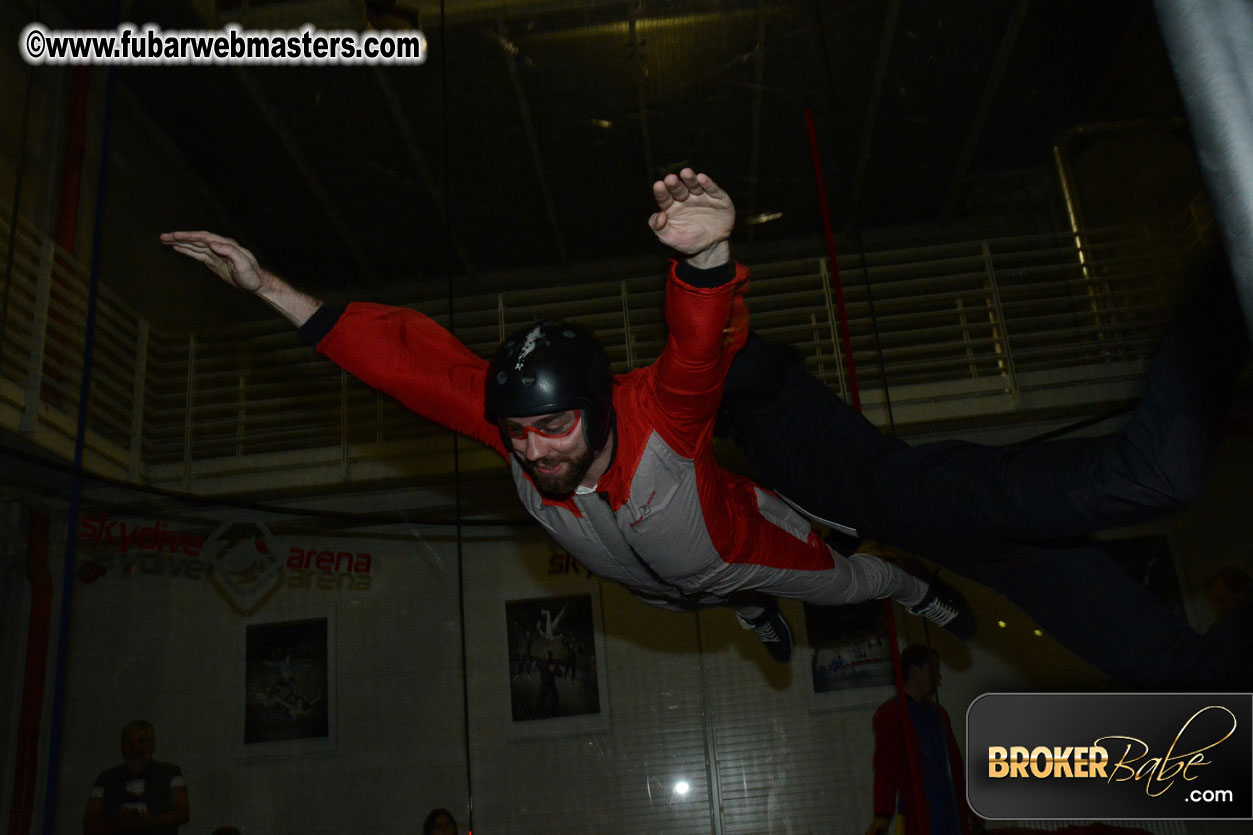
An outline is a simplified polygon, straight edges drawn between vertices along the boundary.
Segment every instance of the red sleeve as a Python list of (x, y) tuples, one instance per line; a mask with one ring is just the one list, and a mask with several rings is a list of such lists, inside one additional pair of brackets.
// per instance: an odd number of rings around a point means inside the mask
[(874, 732), (875, 746), (873, 758), (874, 771), (873, 794), (873, 812), (875, 816), (891, 817), (896, 811), (896, 797), (903, 784), (902, 770), (907, 760), (903, 742), (898, 701), (894, 698), (881, 706), (875, 713), (872, 721)]
[(436, 423), (481, 442), (502, 454), (506, 454), (498, 429), (484, 415), (485, 378), (488, 361), (476, 355), (431, 318), (414, 310), (367, 303), (351, 303), (328, 334), (317, 343), (317, 350), (368, 385), (396, 399), (408, 409)]
[(731, 361), (743, 345), (748, 333), (748, 312), (743, 300), (748, 278), (747, 268), (737, 264), (734, 278), (726, 284), (710, 288), (696, 287), (685, 282), (676, 275), (677, 262), (672, 262), (665, 298), (665, 312), (668, 329), (667, 342), (655, 365), (655, 389), (660, 412), (658, 428), (664, 430), (665, 440), (681, 455), (693, 457), (702, 444), (708, 441), (721, 398), (724, 380)]

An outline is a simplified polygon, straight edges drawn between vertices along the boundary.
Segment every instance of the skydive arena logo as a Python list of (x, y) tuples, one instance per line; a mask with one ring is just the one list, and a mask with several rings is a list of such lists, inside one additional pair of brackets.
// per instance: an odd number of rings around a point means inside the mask
[(1253, 694), (988, 694), (972, 703), (967, 714), (968, 801), (977, 814), (991, 819), (1253, 819)]

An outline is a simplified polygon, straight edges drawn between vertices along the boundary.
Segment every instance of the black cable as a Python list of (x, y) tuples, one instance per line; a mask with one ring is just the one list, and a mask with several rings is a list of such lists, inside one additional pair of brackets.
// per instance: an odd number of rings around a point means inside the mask
[[(890, 435), (895, 435), (894, 417), (882, 349), (881, 336), (875, 313), (873, 295), (867, 264), (867, 254), (857, 216), (857, 206), (852, 203), (852, 194), (843, 174), (843, 167), (836, 166), (834, 177), (841, 191), (849, 196), (849, 203), (846, 208), (847, 230), (856, 242), (856, 248), (860, 252), (872, 331), (879, 370)], [(821, 53), (828, 99), (833, 105), (837, 99), (832, 57), (828, 48), (826, 31), (822, 21), (823, 3), (819, 0), (815, 0), (814, 7), (815, 26)], [(837, 148), (836, 158), (839, 159), (838, 134), (830, 140)]]
[(1015, 443), (1013, 446), (1025, 446), (1042, 442), (1066, 435), (1120, 416), (1134, 410), (1136, 403), (1132, 403), (1121, 405), (1096, 415)]
[[(470, 706), (468, 688), (468, 663), (466, 633), (466, 602), (461, 478), (459, 458), (460, 436), (453, 432), (452, 439), (454, 486), (455, 534), (458, 578), (463, 717), (463, 743), (465, 755), (467, 812), (466, 830), (473, 832), (473, 781), (471, 755)], [(440, 52), (443, 177), (443, 193), (445, 234), (449, 247), (454, 239), (451, 208), (449, 105), (447, 56), (449, 50), (445, 0), (440, 0)], [(449, 331), (455, 336), (456, 329), (453, 281), (451, 262), (447, 267), (447, 288)]]
[[(453, 517), (434, 516), (416, 520), (411, 517), (321, 509), (305, 508), (254, 501), (231, 495), (210, 496), (139, 484), (98, 474), (84, 474), (85, 478), (98, 484), (205, 508), (224, 507), (281, 515), (295, 515), (344, 522), (362, 526), (399, 524), (438, 527), (454, 526), (457, 520)], [(0, 449), (0, 459), (8, 457), (54, 471), (72, 475), (74, 471), (72, 464), (13, 449)], [(474, 522), (474, 526), (491, 527), (513, 527), (534, 523), (528, 516), (512, 520), (483, 520)]]
[(883, 357), (881, 334), (875, 311), (872, 287), (869, 274), (867, 260), (867, 253), (864, 243), (864, 238), (859, 229), (854, 229), (862, 261), (862, 272), (866, 290), (869, 309), (869, 316), (871, 324), (884, 399), (889, 435), (895, 437), (896, 430), (886, 367)]

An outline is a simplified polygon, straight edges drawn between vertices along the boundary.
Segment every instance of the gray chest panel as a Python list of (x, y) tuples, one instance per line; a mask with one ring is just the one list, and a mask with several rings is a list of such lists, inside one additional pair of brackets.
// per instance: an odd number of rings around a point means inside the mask
[(511, 459), (511, 470), (518, 493), (528, 512), (571, 554), (593, 573), (641, 591), (671, 596), (678, 592), (694, 592), (707, 585), (707, 578), (725, 565), (713, 546), (706, 529), (699, 498), (694, 461), (677, 455), (653, 432), (630, 483), (629, 499), (614, 513), (606, 499), (597, 494), (577, 495), (574, 500), (583, 516), (579, 517), (562, 507), (546, 505), (516, 462)]

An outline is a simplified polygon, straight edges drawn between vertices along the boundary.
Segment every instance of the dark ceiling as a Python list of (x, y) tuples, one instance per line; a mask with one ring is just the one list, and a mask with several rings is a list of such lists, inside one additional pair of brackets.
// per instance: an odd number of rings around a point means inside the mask
[[(264, 260), (318, 290), (379, 288), (393, 283), (639, 255), (655, 248), (645, 225), (649, 181), (686, 163), (710, 172), (734, 194), (744, 227), (738, 236), (761, 243), (816, 240), (821, 228), (805, 116), (812, 109), (837, 231), (957, 221), (976, 213), (969, 184), (1005, 171), (1048, 170), (1052, 143), (1072, 124), (1175, 114), (1179, 108), (1149, 2), (1138, 0), (838, 0), (799, 3), (740, 0), (601, 2), (438, 2), (345, 0), (263, 1), (136, 0), (123, 6), (125, 19), (170, 28), (206, 28), (206, 13), (253, 28), (295, 27), (307, 21), (327, 29), (420, 25), (430, 42), (428, 63), (409, 67), (269, 67), (121, 68), (117, 78), (175, 146)], [(107, 25), (101, 2), (65, 0), (76, 25)]]

